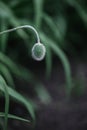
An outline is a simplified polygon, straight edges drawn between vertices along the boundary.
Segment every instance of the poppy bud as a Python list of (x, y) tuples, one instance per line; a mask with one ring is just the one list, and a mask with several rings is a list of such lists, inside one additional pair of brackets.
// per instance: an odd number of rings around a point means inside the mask
[(46, 49), (45, 46), (41, 43), (37, 43), (33, 46), (32, 51), (32, 55), (33, 59), (34, 59), (38, 61), (40, 61), (44, 59), (46, 53)]

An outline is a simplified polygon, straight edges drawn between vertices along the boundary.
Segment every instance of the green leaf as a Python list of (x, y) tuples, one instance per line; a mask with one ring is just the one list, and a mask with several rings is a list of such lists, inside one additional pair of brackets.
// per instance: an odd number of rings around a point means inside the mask
[[(7, 13), (8, 19), (10, 24), (14, 27), (20, 26), (21, 23), (19, 21), (15, 16), (11, 9), (4, 3), (0, 1), (0, 9), (4, 11), (3, 12), (5, 11)], [(29, 37), (24, 30), (20, 29), (21, 30), (17, 30), (18, 35), (25, 41), (29, 38)]]
[(42, 15), (43, 15), (42, 11), (43, 13), (43, 8), (44, 0), (34, 0), (34, 4), (35, 12), (35, 17), (36, 27), (39, 28), (40, 28), (42, 20)]
[[(52, 35), (58, 40), (58, 44), (61, 44), (59, 45), (63, 44), (64, 38), (66, 33), (66, 28), (67, 28), (66, 24), (66, 20), (65, 20), (64, 16), (60, 15), (59, 14), (57, 19), (56, 17), (56, 21), (54, 18), (54, 20), (48, 15), (44, 13), (43, 15), (43, 19), (44, 19), (48, 26), (52, 31)], [(64, 46), (65, 45), (63, 45), (63, 46)]]
[(56, 43), (49, 38), (43, 33), (41, 32), (40, 34), (42, 35), (40, 35), (43, 42), (44, 43), (46, 44), (46, 42), (49, 46), (56, 54), (60, 59), (64, 68), (66, 80), (67, 88), (66, 90), (68, 91), (66, 91), (68, 96), (70, 95), (72, 87), (71, 75), (71, 71), (69, 62), (64, 52), (60, 49)]
[[(25, 122), (30, 122), (30, 121), (21, 117), (15, 115), (9, 114), (8, 113), (8, 118), (17, 120)], [(5, 117), (5, 113), (1, 112), (0, 113), (0, 117)]]
[(46, 47), (46, 77), (49, 78), (51, 74), (52, 66), (52, 53), (50, 48), (49, 45), (44, 43)]
[[(29, 81), (33, 81), (30, 79), (33, 79), (33, 76), (31, 72), (25, 68), (24, 68), (20, 66), (19, 67), (8, 57), (2, 53), (0, 51), (0, 61), (6, 65), (13, 74), (17, 75), (17, 76)], [(13, 68), (14, 68), (14, 69), (13, 70)]]
[[(38, 81), (36, 77), (28, 70), (25, 68), (20, 66), (18, 67), (10, 58), (6, 56), (2, 53), (0, 53), (0, 61), (6, 65), (13, 74), (14, 74), (20, 78), (21, 78), (29, 82), (35, 86), (35, 88), (34, 86), (34, 90), (35, 90), (37, 94), (39, 94), (40, 99), (42, 100), (42, 95), (39, 93), (40, 91), (37, 93), (37, 87), (36, 86), (38, 86), (42, 88), (39, 88), (43, 90), (41, 91), (44, 91), (44, 87), (42, 87), (42, 85), (43, 84), (39, 82), (41, 81)], [(46, 95), (47, 93), (50, 98), (49, 94), (45, 88)], [(45, 101), (45, 99), (47, 98), (43, 97)]]
[(11, 74), (9, 70), (4, 64), (0, 63), (0, 71), (2, 75), (3, 75), (7, 82), (11, 87), (15, 88), (14, 82)]
[[(20, 94), (15, 90), (7, 86), (6, 87), (8, 92), (11, 97), (20, 102), (24, 104), (24, 105), (27, 109), (29, 113), (30, 113), (33, 120), (34, 122), (35, 120), (35, 116), (34, 109), (30, 101), (25, 98), (25, 97)], [(3, 76), (0, 76), (0, 90), (3, 92), (5, 92), (5, 89), (1, 86), (3, 86), (2, 80), (3, 81), (5, 80), (1, 77)]]
[[(5, 34), (1, 36), (0, 37), (0, 49), (2, 52), (6, 52), (7, 44), (8, 37), (8, 33)], [(1, 19), (0, 25), (1, 23), (1, 27), (0, 31), (7, 30), (8, 26), (8, 22), (7, 18), (6, 18), (2, 16), (1, 16), (0, 20)]]
[[(74, 7), (77, 12), (83, 21), (86, 28), (87, 28), (87, 8), (83, 7), (82, 2), (83, 1), (79, 1), (73, 0), (74, 1), (67, 0), (68, 4), (69, 4)], [(84, 1), (83, 3), (85, 3)]]
[(9, 105), (9, 95), (6, 83), (5, 82), (5, 81), (1, 75), (0, 77), (0, 85), (3, 89), (5, 94), (5, 123), (3, 127), (4, 129), (5, 130), (7, 129), (8, 119)]

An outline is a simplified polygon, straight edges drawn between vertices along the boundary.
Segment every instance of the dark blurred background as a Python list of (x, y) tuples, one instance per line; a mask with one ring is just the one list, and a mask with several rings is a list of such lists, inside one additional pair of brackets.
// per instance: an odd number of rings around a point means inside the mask
[[(9, 120), (9, 130), (21, 129), (25, 129), (46, 130), (70, 130), (68, 129), (75, 130), (86, 130), (87, 128), (87, 83), (86, 79), (87, 77), (87, 44), (86, 46), (87, 38), (87, 1), (85, 0), (25, 0), (0, 0), (0, 31), (12, 28), (23, 25), (31, 25), (36, 28), (40, 36), (42, 42), (46, 47), (46, 56), (44, 60), (40, 62), (33, 60), (31, 54), (31, 50), (33, 46), (36, 41), (34, 34), (29, 29), (25, 29), (19, 30), (15, 32), (5, 34), (0, 36), (0, 73), (5, 79), (8, 85), (15, 89), (19, 92), (24, 95), (32, 101), (35, 107), (36, 121), (36, 125), (34, 126), (14, 120)], [(28, 117), (25, 108), (21, 104), (17, 104), (15, 101), (11, 100), (10, 107), (10, 112), (15, 114), (25, 116), (23, 117)], [(4, 106), (4, 102), (1, 97), (1, 104), (0, 109), (3, 110)]]

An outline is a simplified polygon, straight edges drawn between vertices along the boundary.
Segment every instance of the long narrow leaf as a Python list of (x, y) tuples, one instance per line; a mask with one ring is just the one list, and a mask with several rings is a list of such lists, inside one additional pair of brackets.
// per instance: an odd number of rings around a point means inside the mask
[(70, 65), (68, 60), (66, 56), (62, 50), (57, 46), (59, 45), (55, 45), (57, 44), (49, 38), (43, 33), (41, 33), (41, 38), (43, 42), (44, 44), (44, 42), (48, 44), (50, 48), (51, 46), (52, 49), (57, 55), (60, 59), (63, 65), (65, 73), (67, 88), (67, 94), (69, 97), (72, 87), (71, 74), (71, 72)]
[[(6, 51), (7, 44), (8, 36), (10, 34), (7, 33), (1, 36), (0, 37), (0, 42), (1, 40), (0, 47), (1, 47), (0, 50), (5, 53)], [(7, 30), (8, 26), (8, 22), (7, 18), (6, 18), (2, 16), (0, 19), (1, 19), (1, 23), (0, 21), (1, 25), (1, 30), (0, 31)]]
[[(0, 51), (0, 61), (6, 65), (10, 70), (10, 71), (19, 77), (24, 78), (26, 80), (31, 81), (31, 80), (33, 77), (32, 73), (28, 70), (28, 73), (26, 69), (20, 66), (19, 67), (8, 57), (2, 53)], [(13, 68), (14, 68), (14, 69), (13, 70)]]
[(11, 87), (15, 88), (14, 82), (11, 74), (9, 70), (6, 66), (7, 65), (5, 65), (2, 63), (0, 63), (0, 71), (3, 76), (4, 76), (7, 81), (7, 82)]
[[(8, 92), (11, 97), (20, 102), (24, 104), (31, 116), (33, 120), (34, 122), (35, 120), (35, 116), (34, 109), (30, 101), (28, 100), (23, 96), (13, 89), (7, 86), (6, 87)], [(5, 92), (5, 89), (1, 86), (3, 85), (2, 82), (3, 81), (5, 80), (1, 77), (3, 76), (0, 76), (0, 90), (3, 92)]]
[[(6, 65), (12, 73), (21, 78), (29, 82), (35, 86), (34, 88), (34, 89), (36, 92), (37, 94), (37, 87), (36, 86), (41, 87), (40, 90), (42, 89), (42, 91), (47, 92), (46, 93), (47, 96), (45, 97), (50, 97), (51, 100), (51, 98), (49, 94), (45, 88), (45, 91), (44, 91), (44, 87), (42, 87), (42, 83), (39, 82), (41, 81), (38, 81), (34, 75), (28, 70), (25, 68), (20, 66), (18, 67), (10, 58), (6, 56), (2, 53), (0, 53), (0, 61)], [(39, 97), (41, 97), (42, 100), (42, 96), (38, 91)], [(45, 101), (45, 98), (47, 102), (47, 99), (44, 97), (43, 97)]]
[[(11, 25), (15, 27), (20, 26), (20, 22), (19, 21), (15, 16), (10, 8), (4, 3), (0, 1), (0, 8), (4, 11), (5, 9), (5, 11), (8, 15), (9, 21), (11, 24)], [(22, 39), (26, 41), (29, 37), (25, 32), (24, 30), (17, 30), (18, 35), (22, 38), (24, 38)]]
[(8, 91), (7, 86), (3, 78), (0, 76), (0, 86), (3, 88), (5, 96), (5, 117), (4, 115), (5, 119), (5, 123), (3, 128), (5, 129), (3, 130), (6, 130), (7, 129), (8, 119), (9, 105), (9, 95)]
[[(25, 122), (29, 122), (31, 121), (18, 116), (10, 114), (8, 114), (8, 118), (17, 120)], [(1, 112), (0, 113), (0, 117), (5, 117), (5, 113)]]
[(41, 24), (43, 12), (42, 14), (43, 10), (43, 8), (44, 0), (34, 0), (34, 4), (35, 12), (35, 19), (37, 28), (40, 28)]
[(49, 45), (44, 43), (46, 47), (46, 74), (47, 78), (49, 78), (51, 73), (52, 67), (52, 55), (51, 50), (49, 46)]

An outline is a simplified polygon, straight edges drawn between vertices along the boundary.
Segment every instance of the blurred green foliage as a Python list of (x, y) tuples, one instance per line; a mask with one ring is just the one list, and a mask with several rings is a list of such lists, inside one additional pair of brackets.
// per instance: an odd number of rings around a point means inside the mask
[[(0, 31), (15, 27), (22, 25), (26, 25), (26, 24), (34, 26), (38, 31), (40, 35), (41, 40), (44, 44), (46, 46), (47, 52), (45, 60), (46, 66), (46, 74), (48, 78), (51, 73), (52, 65), (52, 56), (53, 52), (59, 57), (63, 65), (65, 73), (67, 90), (67, 94), (69, 94), (71, 90), (72, 83), (71, 82), (71, 75), (70, 66), (67, 57), (64, 52), (65, 51), (69, 52), (67, 53), (79, 54), (79, 51), (82, 55), (82, 49), (85, 50), (86, 48), (86, 44), (87, 38), (86, 33), (87, 35), (87, 1), (85, 0), (54, 0), (56, 1), (48, 0), (0, 0)], [(31, 60), (31, 56), (29, 55), (32, 47), (35, 42), (33, 35), (31, 34), (29, 30), (19, 30), (14, 33), (1, 35), (0, 38), (0, 72), (3, 76), (9, 85), (13, 87), (14, 90), (15, 86), (13, 78), (13, 75), (15, 75), (22, 78), (26, 80), (35, 86), (35, 90), (38, 95), (43, 101), (49, 99), (50, 99), (50, 97), (44, 87), (32, 72), (22, 66), (22, 58), (26, 58), (27, 60)], [(45, 98), (43, 98), (42, 94), (42, 90), (45, 95)], [(28, 55), (29, 57), (26, 56)]]
[[(47, 76), (49, 76), (51, 72), (52, 64), (52, 50), (56, 53), (61, 60), (63, 64), (65, 71), (67, 84), (68, 88), (70, 88), (71, 80), (70, 68), (69, 63), (66, 56), (65, 55), (59, 47), (63, 47), (65, 46), (65, 42), (64, 40), (66, 35), (67, 29), (67, 19), (64, 11), (66, 3), (62, 1), (57, 1), (53, 2), (41, 0), (33, 0), (35, 1), (27, 0), (20, 0), (18, 1), (6, 1), (0, 2), (1, 21), (1, 31), (4, 29), (2, 28), (6, 29), (12, 27), (16, 27), (20, 25), (30, 24), (36, 27), (41, 37), (42, 42), (46, 45), (47, 49), (46, 62), (46, 70)], [(13, 42), (13, 45), (16, 41), (21, 42), (21, 39), (23, 39), (26, 44), (24, 45), (26, 46), (25, 48), (28, 55), (28, 52), (31, 52), (31, 46), (33, 43), (34, 39), (32, 35), (29, 38), (28, 33), (30, 34), (30, 31), (27, 30), (27, 32), (24, 30), (18, 30), (17, 33), (18, 35), (16, 36), (16, 34), (14, 33), (11, 34), (11, 36), (8, 34), (2, 36), (0, 40), (1, 42), (0, 46), (1, 50), (1, 51), (6, 53), (10, 56), (11, 54), (13, 60), (15, 56), (16, 61), (19, 61), (20, 57), (20, 49), (16, 49), (18, 48), (16, 47), (15, 51), (14, 48), (8, 51), (7, 47), (9, 48), (7, 43), (9, 42), (11, 45)], [(22, 44), (23, 42), (22, 40), (21, 46), (25, 46)], [(31, 44), (28, 43), (31, 41)], [(12, 79), (11, 82), (12, 84)], [(3, 21), (5, 22), (2, 22)], [(17, 40), (14, 40), (15, 39)], [(24, 47), (23, 48), (24, 50)]]
[[(4, 0), (0, 2), (0, 25), (1, 31), (11, 27), (14, 27), (25, 24), (30, 24), (34, 26), (38, 29), (39, 33), (41, 31), (48, 35), (49, 37), (64, 49), (71, 46), (72, 44), (76, 45), (75, 44), (80, 45), (81, 43), (84, 39), (83, 40), (84, 36), (86, 41), (86, 24), (87, 20), (86, 15), (86, 4), (87, 4), (86, 0), (80, 1), (82, 0), (65, 0), (67, 1), (61, 0), (57, 0), (53, 1), (47, 0), (9, 0)], [(5, 34), (7, 35), (3, 35), (0, 39), (2, 44), (0, 44), (1, 47), (0, 47), (2, 51), (6, 51), (6, 44), (8, 41), (8, 36), (6, 36), (10, 34)], [(24, 38), (25, 44), (29, 38), (29, 37), (24, 30), (20, 30), (16, 32), (18, 33), (18, 34), (23, 40)], [(12, 40), (14, 37), (18, 38), (15, 33), (13, 33), (12, 37)], [(11, 38), (9, 35), (10, 39), (11, 39)]]

